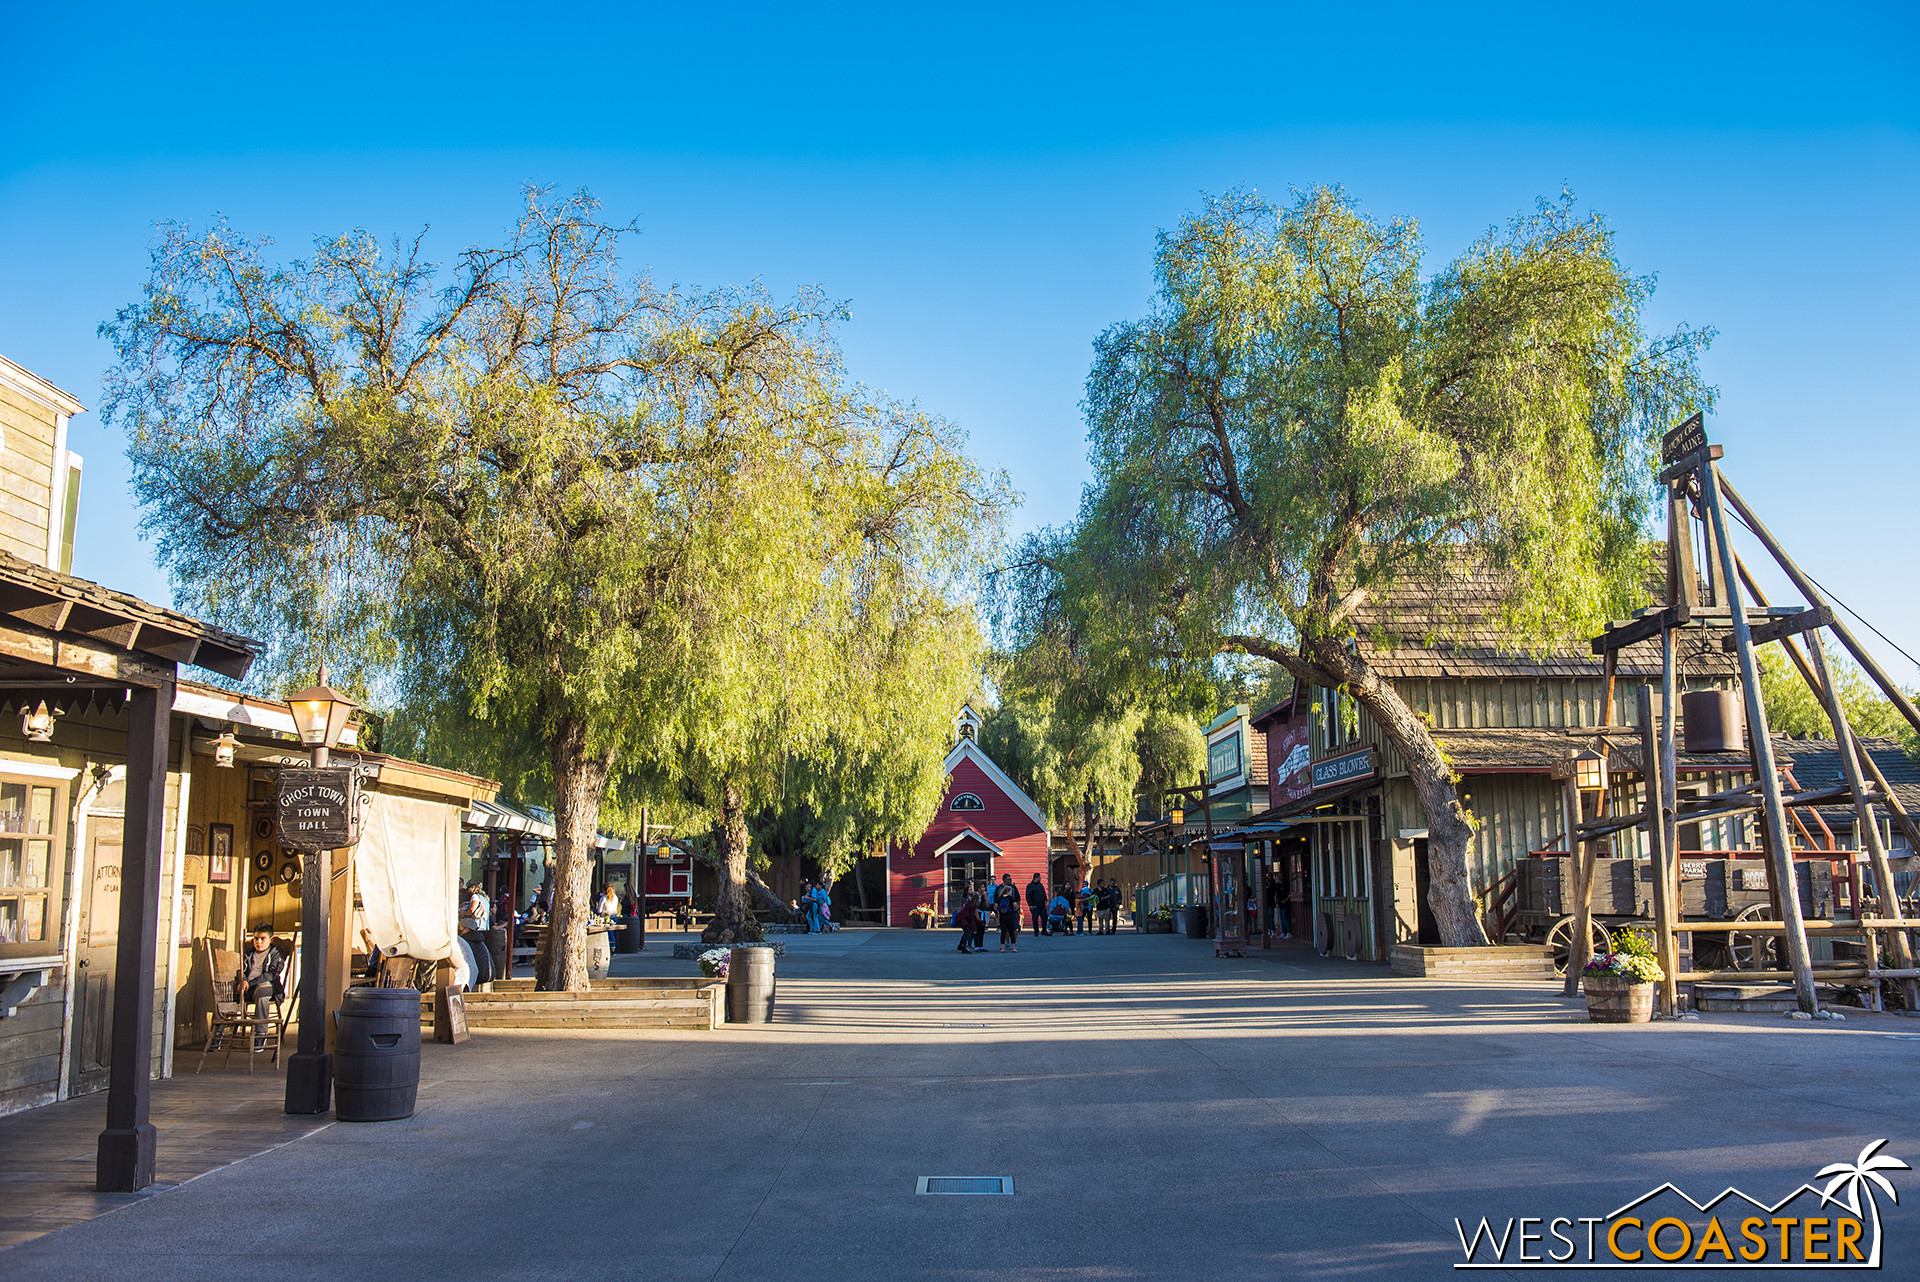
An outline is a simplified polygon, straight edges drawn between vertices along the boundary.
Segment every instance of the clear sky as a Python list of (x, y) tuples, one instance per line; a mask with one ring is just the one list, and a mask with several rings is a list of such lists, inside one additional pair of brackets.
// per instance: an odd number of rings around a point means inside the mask
[[(594, 6), (32, 6), (5, 4), (10, 59), (0, 83), (0, 352), (94, 405), (111, 354), (95, 327), (139, 293), (154, 222), (222, 214), (297, 255), (317, 232), (418, 232), (442, 260), (508, 226), (525, 182), (592, 189), (610, 215), (643, 225), (634, 256), (661, 281), (708, 285), (758, 278), (778, 293), (813, 284), (851, 305), (843, 342), (857, 376), (963, 424), (979, 458), (1007, 470), (1025, 498), (1018, 529), (1069, 520), (1088, 472), (1079, 400), (1095, 333), (1147, 306), (1153, 236), (1212, 191), (1343, 183), (1374, 213), (1418, 218), (1435, 267), (1488, 227), (1567, 187), (1614, 222), (1627, 266), (1660, 279), (1649, 321), (1717, 327), (1706, 370), (1723, 395), (1711, 432), (1727, 449), (1727, 471), (1814, 575), (1920, 656), (1920, 604), (1912, 589), (1920, 445), (1920, 6), (1905, 4), (1254, 6)], [(75, 572), (160, 601), (171, 597), (135, 527), (119, 440), (88, 413), (72, 435), (88, 462)], [(1903, 682), (1920, 672), (1875, 642)]]

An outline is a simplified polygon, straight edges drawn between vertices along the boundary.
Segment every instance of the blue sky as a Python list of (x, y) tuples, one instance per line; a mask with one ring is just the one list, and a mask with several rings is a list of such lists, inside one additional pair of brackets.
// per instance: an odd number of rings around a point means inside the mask
[[(1920, 604), (1912, 590), (1914, 478), (1920, 470), (1920, 217), (1920, 7), (1898, 4), (1617, 6), (1554, 13), (1545, 6), (1178, 7), (726, 8), (337, 5), (283, 11), (211, 4), (186, 11), (8, 6), (16, 47), (40, 50), (0, 78), (0, 352), (94, 404), (110, 354), (95, 327), (138, 293), (154, 222), (221, 214), (297, 254), (316, 232), (427, 233), (441, 259), (506, 227), (526, 181), (593, 189), (610, 214), (645, 228), (632, 256), (660, 280), (710, 285), (758, 278), (778, 293), (813, 284), (851, 305), (843, 342), (858, 377), (960, 422), (982, 460), (1006, 469), (1026, 498), (1018, 528), (1068, 520), (1088, 474), (1078, 402), (1095, 332), (1147, 306), (1153, 235), (1213, 191), (1342, 182), (1374, 213), (1417, 217), (1435, 266), (1480, 232), (1566, 186), (1614, 222), (1628, 267), (1660, 278), (1649, 321), (1717, 327), (1706, 370), (1723, 395), (1713, 429), (1733, 478), (1816, 576), (1920, 656)], [(163, 601), (169, 590), (135, 531), (119, 441), (89, 413), (74, 428), (88, 471), (75, 572)], [(1905, 682), (1920, 672), (1879, 646)]]

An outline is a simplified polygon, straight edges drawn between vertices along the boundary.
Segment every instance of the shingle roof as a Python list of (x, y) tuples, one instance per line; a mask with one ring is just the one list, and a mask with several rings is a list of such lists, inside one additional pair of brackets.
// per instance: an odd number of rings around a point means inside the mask
[[(1406, 581), (1358, 608), (1352, 617), (1363, 653), (1377, 672), (1389, 678), (1494, 678), (1599, 677), (1604, 669), (1601, 658), (1590, 653), (1586, 639), (1577, 639), (1541, 653), (1530, 654), (1499, 626), (1502, 579), (1492, 568), (1463, 554), (1448, 571), (1436, 577)], [(1736, 670), (1734, 659), (1719, 649), (1724, 630), (1694, 629), (1676, 634), (1678, 669), (1683, 676), (1728, 675)], [(1622, 676), (1657, 676), (1661, 671), (1661, 648), (1656, 638), (1620, 650), (1617, 671)], [(1656, 584), (1648, 594), (1651, 603), (1659, 590)]]
[[(1808, 791), (1844, 785), (1845, 781), (1836, 740), (1814, 740), (1775, 736), (1773, 742), (1776, 758), (1782, 765), (1791, 767), (1794, 780), (1802, 789)], [(1898, 740), (1881, 737), (1862, 737), (1861, 742), (1892, 786), (1895, 795), (1910, 814), (1920, 815), (1920, 765), (1907, 756)], [(1851, 828), (1854, 814), (1850, 805), (1817, 807), (1831, 826)]]
[[(1436, 728), (1432, 734), (1456, 772), (1549, 770), (1592, 743), (1592, 738), (1557, 727), (1522, 727), (1514, 728)], [(1675, 755), (1682, 769), (1739, 771), (1750, 767), (1746, 753), (1692, 753), (1680, 751)], [(1613, 738), (1611, 752), (1615, 759), (1614, 772), (1642, 770), (1638, 748), (1632, 738)]]

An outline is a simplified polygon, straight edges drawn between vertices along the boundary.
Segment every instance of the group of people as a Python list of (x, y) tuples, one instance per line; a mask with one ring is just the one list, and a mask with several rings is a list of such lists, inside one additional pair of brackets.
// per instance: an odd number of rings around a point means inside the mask
[(954, 913), (954, 923), (962, 933), (957, 951), (964, 953), (984, 952), (989, 917), (999, 926), (1000, 952), (1017, 952), (1023, 898), (1032, 918), (1032, 931), (1041, 935), (1088, 933), (1116, 934), (1122, 892), (1117, 880), (1083, 881), (1076, 893), (1059, 886), (1051, 896), (1039, 873), (1035, 873), (1023, 893), (1014, 883), (1010, 873), (987, 889), (968, 892)]
[(790, 910), (798, 914), (808, 933), (823, 933), (839, 930), (840, 926), (832, 920), (830, 891), (824, 883), (803, 882), (800, 895), (788, 905)]

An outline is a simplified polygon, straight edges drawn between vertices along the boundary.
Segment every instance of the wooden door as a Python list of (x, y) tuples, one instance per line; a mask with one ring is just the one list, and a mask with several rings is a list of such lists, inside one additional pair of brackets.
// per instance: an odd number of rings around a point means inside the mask
[(78, 1095), (104, 1089), (109, 1083), (112, 1045), (113, 988), (118, 937), (124, 820), (123, 815), (90, 815), (87, 826), (87, 881), (80, 899), (75, 971), (71, 1094)]

